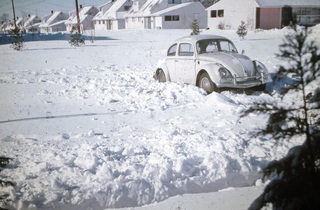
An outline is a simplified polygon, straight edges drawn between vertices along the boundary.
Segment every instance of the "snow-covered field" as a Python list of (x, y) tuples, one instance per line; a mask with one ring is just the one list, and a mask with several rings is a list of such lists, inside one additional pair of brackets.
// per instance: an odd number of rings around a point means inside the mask
[[(148, 205), (141, 209), (245, 209), (261, 193), (263, 186), (244, 188), (253, 185), (261, 175), (257, 172), (271, 160), (282, 157), (292, 145), (301, 144), (301, 139), (291, 142), (282, 142), (275, 146), (275, 142), (267, 137), (251, 137), (251, 132), (264, 126), (266, 122), (265, 116), (255, 115), (240, 119), (240, 112), (255, 101), (267, 100), (276, 102), (280, 100), (276, 90), (283, 84), (267, 85), (267, 93), (257, 92), (249, 95), (227, 91), (217, 94), (206, 95), (203, 91), (193, 86), (170, 83), (159, 84), (152, 78), (157, 60), (163, 56), (170, 43), (181, 36), (189, 35), (191, 30), (148, 30), (144, 31), (124, 31), (96, 32), (96, 35), (112, 38), (112, 40), (96, 41), (77, 48), (71, 47), (67, 41), (50, 41), (26, 42), (24, 51), (16, 52), (8, 45), (0, 45), (0, 155), (13, 158), (8, 168), (0, 173), (0, 179), (14, 181), (15, 187), (0, 188), (2, 193), (8, 193), (13, 207), (23, 209), (27, 208), (44, 209), (52, 208), (69, 209), (96, 209), (134, 207)], [(203, 33), (219, 34), (227, 37), (234, 41), (239, 51), (244, 50), (249, 57), (262, 61), (272, 74), (276, 73), (279, 62), (275, 55), (287, 30), (283, 29), (249, 33), (245, 40), (240, 41), (234, 31), (204, 31)], [(320, 44), (319, 35), (320, 31), (318, 26), (314, 31), (314, 37)], [(295, 100), (296, 95), (292, 95), (288, 100)]]

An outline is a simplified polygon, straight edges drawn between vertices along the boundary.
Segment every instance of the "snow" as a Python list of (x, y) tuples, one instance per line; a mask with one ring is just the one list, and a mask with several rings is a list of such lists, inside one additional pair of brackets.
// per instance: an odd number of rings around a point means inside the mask
[[(158, 59), (162, 58), (171, 42), (183, 36), (190, 34), (190, 30), (123, 30), (119, 31), (96, 32), (96, 36), (108, 36), (111, 40), (101, 40), (76, 48), (70, 46), (66, 40), (26, 42), (24, 51), (16, 52), (8, 45), (0, 45), (0, 99), (0, 154), (14, 159), (7, 168), (0, 173), (0, 179), (13, 181), (15, 186), (1, 189), (8, 193), (14, 207), (20, 209), (30, 208), (45, 209), (51, 208), (77, 209), (132, 208), (144, 206), (140, 209), (199, 209), (243, 209), (249, 207), (251, 203), (263, 191), (263, 185), (253, 186), (261, 176), (259, 172), (269, 161), (283, 157), (291, 147), (302, 143), (302, 139), (276, 144), (270, 137), (252, 137), (251, 133), (265, 125), (267, 116), (252, 114), (245, 118), (239, 119), (241, 111), (254, 102), (267, 100), (276, 103), (280, 101), (277, 91), (279, 84), (267, 86), (268, 93), (257, 92), (250, 95), (228, 91), (208, 95), (196, 87), (184, 84), (166, 83), (157, 83), (152, 77)], [(241, 41), (234, 31), (204, 31), (203, 34), (213, 34), (226, 36), (234, 42), (239, 51), (244, 50), (248, 56), (264, 63), (272, 74), (276, 73), (279, 62), (275, 55), (287, 29), (249, 33), (245, 40)], [(291, 95), (287, 99), (294, 101), (297, 96)], [(319, 33), (319, 27), (315, 27), (314, 33)]]
[(284, 0), (256, 0), (259, 6), (262, 7), (270, 7), (268, 8), (277, 7), (283, 7), (288, 5), (295, 6), (318, 6), (320, 5), (318, 0), (306, 0), (302, 1), (298, 0), (290, 0), (292, 1)]

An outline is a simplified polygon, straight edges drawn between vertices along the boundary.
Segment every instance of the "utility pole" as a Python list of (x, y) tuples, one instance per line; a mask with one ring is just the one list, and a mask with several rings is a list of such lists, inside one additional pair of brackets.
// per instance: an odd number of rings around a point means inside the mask
[(14, 23), (15, 29), (17, 26), (16, 27), (16, 22), (15, 11), (14, 4), (13, 0), (11, 0), (12, 2), (13, 13), (14, 19)]
[(80, 35), (80, 24), (79, 11), (78, 4), (78, 0), (75, 0), (76, 8), (77, 22), (77, 26), (78, 32)]

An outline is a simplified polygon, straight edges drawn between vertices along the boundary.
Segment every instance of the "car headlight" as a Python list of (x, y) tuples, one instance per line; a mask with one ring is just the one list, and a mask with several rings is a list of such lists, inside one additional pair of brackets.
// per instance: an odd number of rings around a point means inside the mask
[(265, 66), (261, 63), (257, 61), (255, 61), (256, 71), (257, 71), (256, 74), (259, 75), (264, 74), (268, 74), (268, 73)]
[(227, 68), (221, 67), (219, 70), (220, 77), (225, 79), (229, 78), (233, 78), (232, 77), (231, 73), (226, 69)]

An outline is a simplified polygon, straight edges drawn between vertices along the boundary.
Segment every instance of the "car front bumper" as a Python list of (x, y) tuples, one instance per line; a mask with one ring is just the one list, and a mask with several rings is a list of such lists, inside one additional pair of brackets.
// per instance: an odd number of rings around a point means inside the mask
[(219, 88), (227, 87), (228, 88), (249, 88), (265, 84), (271, 82), (272, 82), (271, 76), (268, 73), (267, 75), (255, 76), (242, 77), (238, 77), (234, 76), (233, 78), (220, 79), (220, 81), (215, 85)]

